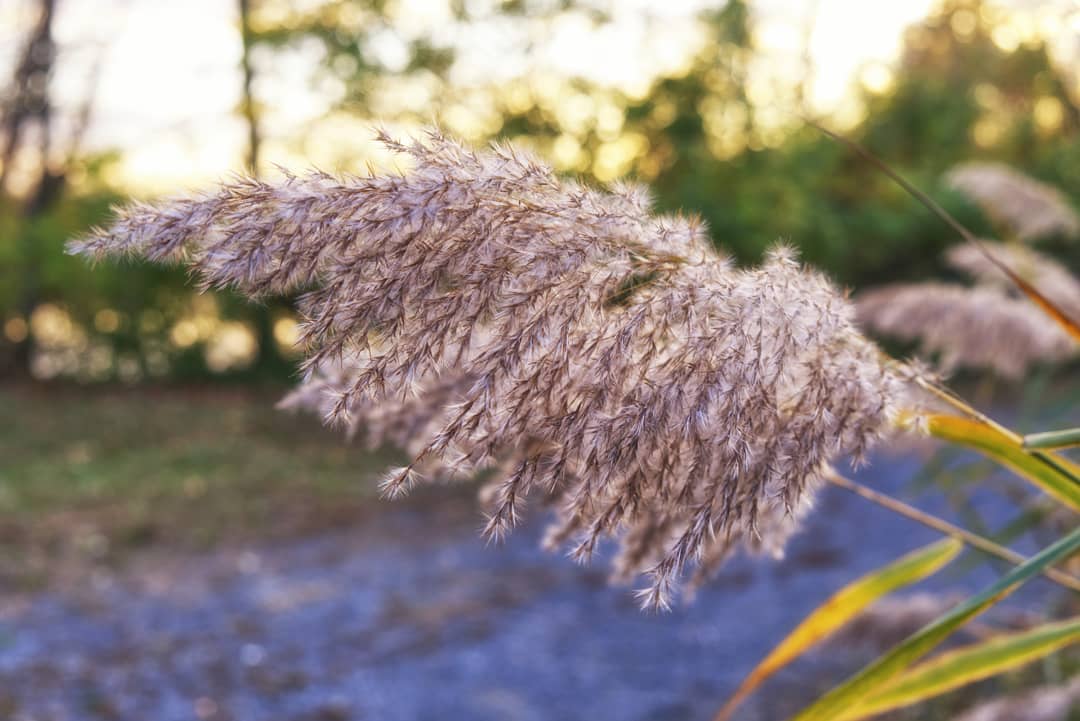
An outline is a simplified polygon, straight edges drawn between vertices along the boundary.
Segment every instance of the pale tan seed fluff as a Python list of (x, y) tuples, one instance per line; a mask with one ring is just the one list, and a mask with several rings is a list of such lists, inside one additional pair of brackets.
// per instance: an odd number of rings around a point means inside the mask
[(1074, 237), (1080, 234), (1080, 217), (1064, 195), (1058, 189), (1029, 177), (1003, 164), (974, 162), (957, 165), (945, 175), (945, 183), (973, 200), (993, 220), (1003, 226), (1009, 234), (1020, 240), (1031, 241), (1050, 236), (1059, 235)]
[(811, 502), (823, 468), (843, 456), (860, 457), (892, 423), (904, 394), (904, 381), (854, 327), (852, 306), (820, 275), (803, 268), (788, 249), (777, 248), (758, 269), (738, 269), (714, 252), (698, 220), (650, 214), (648, 193), (631, 185), (600, 191), (557, 178), (548, 167), (506, 145), (476, 153), (437, 133), (406, 146), (382, 135), (385, 145), (412, 158), (408, 172), (339, 179), (316, 173), (271, 184), (241, 177), (206, 195), (126, 209), (114, 224), (73, 245), (74, 251), (94, 256), (127, 253), (188, 262), (210, 287), (230, 286), (252, 296), (304, 288), (305, 381), (286, 404), (317, 409), (374, 444), (393, 442), (409, 448), (415, 461), (386, 475), (383, 490), (397, 496), (424, 478), (470, 476), (485, 468), (492, 473), (481, 494), (490, 538), (512, 529), (530, 498), (548, 503), (555, 516), (546, 541), (586, 560), (604, 538), (616, 538), (615, 576), (623, 580), (646, 574), (645, 605), (665, 607), (688, 565), (707, 576), (731, 549), (742, 546), (777, 552)]
[(875, 333), (909, 341), (918, 341), (923, 354), (937, 357), (940, 369), (947, 372), (961, 368), (988, 369), (1007, 379), (1019, 379), (1036, 364), (1061, 362), (1076, 356), (1078, 348), (1069, 335), (1017, 290), (1011, 280), (987, 256), (987, 251), (1032, 284), (1070, 316), (1080, 319), (1080, 281), (1056, 261), (1021, 244), (982, 241), (982, 248), (971, 242), (952, 247), (946, 254), (946, 263), (975, 279), (976, 287), (939, 283), (902, 284), (887, 286), (858, 294), (856, 301), (860, 323)]
[(954, 284), (928, 282), (924, 283), (888, 285), (860, 293), (856, 299), (859, 321), (867, 329), (881, 335), (919, 343), (921, 353), (928, 357), (936, 357), (941, 371), (948, 372), (961, 368), (990, 370), (1005, 378), (1018, 380), (1033, 366), (1043, 363), (1057, 363), (1076, 356), (1077, 346), (1064, 330), (1027, 299), (1014, 297), (1004, 289), (992, 286), (966, 287)]
[[(1034, 286), (1072, 318), (1080, 319), (1080, 279), (1053, 258), (1020, 244), (983, 241), (983, 245), (992, 255)], [(989, 259), (984, 251), (974, 244), (965, 243), (950, 248), (945, 257), (950, 266), (967, 274), (980, 284), (998, 287), (1008, 291), (1015, 296), (1019, 294), (1011, 280)]]

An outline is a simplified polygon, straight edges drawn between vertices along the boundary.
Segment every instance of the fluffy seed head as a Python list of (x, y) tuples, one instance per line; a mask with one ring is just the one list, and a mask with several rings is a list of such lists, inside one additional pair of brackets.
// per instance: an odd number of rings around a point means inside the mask
[(703, 578), (739, 545), (778, 552), (809, 504), (823, 468), (841, 455), (861, 455), (892, 422), (904, 383), (853, 325), (851, 305), (821, 276), (803, 268), (788, 249), (775, 249), (760, 268), (737, 269), (713, 251), (696, 219), (651, 215), (646, 192), (624, 185), (605, 192), (558, 179), (547, 167), (507, 146), (476, 153), (434, 132), (407, 147), (383, 135), (384, 144), (412, 158), (409, 172), (340, 179), (317, 173), (272, 184), (240, 177), (208, 195), (128, 208), (113, 225), (74, 245), (75, 251), (93, 255), (124, 253), (186, 260), (209, 287), (229, 286), (253, 296), (304, 288), (305, 381), (285, 404), (316, 408), (373, 444), (395, 442), (411, 450), (414, 462), (387, 475), (382, 488), (394, 496), (421, 479), (492, 472), (481, 496), (493, 538), (515, 526), (529, 497), (543, 499), (555, 510), (547, 542), (586, 560), (606, 537), (617, 539), (616, 578), (649, 577), (645, 603), (664, 607), (689, 564)]
[[(999, 260), (1037, 288), (1044, 295), (1071, 317), (1080, 319), (1080, 280), (1062, 265), (1055, 260), (1026, 246), (1015, 243), (998, 243), (983, 240), (983, 245)], [(946, 255), (946, 261), (954, 268), (967, 274), (980, 284), (997, 287), (1015, 294), (1013, 282), (987, 258), (986, 253), (972, 243), (965, 243), (950, 248)]]
[(956, 166), (948, 172), (945, 179), (947, 184), (967, 196), (978, 205), (996, 222), (1002, 225), (1017, 239), (1029, 241), (1055, 235), (1074, 237), (1080, 233), (1080, 218), (1062, 193), (1053, 187), (1029, 177), (1005, 165), (993, 163), (968, 163)]
[(893, 284), (860, 293), (856, 299), (859, 321), (867, 328), (879, 334), (907, 341), (918, 341), (923, 355), (937, 357), (940, 369), (945, 372), (961, 368), (987, 369), (1009, 379), (1020, 379), (1029, 368), (1039, 363), (1060, 362), (1074, 356), (1078, 347), (1069, 335), (1027, 299), (1010, 296), (1006, 289), (988, 285), (969, 287), (953, 284), (929, 282), (913, 284)]

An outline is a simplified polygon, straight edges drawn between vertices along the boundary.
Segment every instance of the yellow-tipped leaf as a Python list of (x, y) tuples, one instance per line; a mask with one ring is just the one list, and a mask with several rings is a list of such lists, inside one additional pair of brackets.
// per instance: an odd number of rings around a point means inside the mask
[(870, 572), (839, 590), (802, 621), (744, 680), (716, 717), (716, 721), (728, 720), (737, 706), (765, 680), (813, 646), (839, 629), (873, 602), (897, 589), (914, 583), (934, 573), (953, 559), (964, 546), (959, 540), (948, 538), (918, 549), (883, 567)]
[(1015, 568), (986, 589), (957, 605), (897, 645), (844, 682), (823, 696), (795, 717), (795, 721), (838, 721), (846, 718), (869, 700), (887, 691), (919, 660), (960, 627), (1007, 596), (1022, 584), (1048, 567), (1069, 558), (1080, 549), (1080, 527)]
[(1012, 470), (1076, 512), (1080, 512), (1080, 486), (1074, 479), (1080, 476), (1080, 467), (1058, 455), (1047, 453), (1035, 454), (1024, 449), (1021, 444), (988, 425), (973, 419), (943, 414), (932, 414), (925, 417), (930, 434), (940, 439), (970, 447)]
[(837, 721), (857, 721), (888, 711), (917, 703), (976, 681), (1017, 668), (1080, 641), (1080, 617), (1047, 624), (1026, 631), (1003, 635), (948, 652), (912, 668), (881, 692), (840, 717)]

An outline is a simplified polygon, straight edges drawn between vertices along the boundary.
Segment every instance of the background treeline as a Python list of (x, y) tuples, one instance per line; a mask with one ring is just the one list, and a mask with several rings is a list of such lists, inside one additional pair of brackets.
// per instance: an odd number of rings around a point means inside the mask
[[(705, 217), (715, 242), (742, 262), (751, 262), (779, 238), (799, 246), (804, 258), (854, 289), (889, 281), (940, 275), (941, 250), (958, 239), (867, 163), (797, 120), (807, 88), (796, 86), (775, 101), (791, 119), (777, 123), (777, 109), (750, 100), (744, 79), (755, 52), (749, 9), (739, 0), (701, 15), (709, 39), (691, 64), (674, 75), (657, 77), (642, 97), (572, 77), (560, 79), (557, 92), (539, 92), (524, 82), (511, 87), (457, 87), (452, 80), (453, 49), (417, 37), (408, 41), (408, 60), (389, 69), (366, 51), (368, 38), (391, 27), (380, 2), (330, 0), (284, 17), (260, 17), (258, 0), (241, 0), (244, 102), (237, 111), (248, 127), (248, 166), (265, 169), (273, 158), (261, 157), (260, 108), (251, 91), (259, 62), (304, 43), (321, 45), (321, 73), (343, 88), (335, 112), (396, 123), (421, 125), (452, 107), (486, 102), (482, 136), (525, 142), (565, 171), (605, 182), (617, 176), (640, 180), (652, 186), (660, 208), (691, 211)], [(252, 307), (226, 294), (196, 297), (181, 270), (102, 267), (90, 273), (82, 261), (63, 254), (64, 241), (108, 217), (109, 205), (126, 199), (101, 172), (115, 157), (81, 152), (78, 124), (59, 142), (47, 129), (54, 109), (49, 80), (59, 60), (52, 37), (55, 0), (36, 0), (41, 13), (19, 50), (0, 114), (0, 374), (90, 380), (229, 378), (288, 380), (292, 369), (289, 348), (295, 325), (288, 300)], [(905, 34), (904, 51), (890, 83), (858, 89), (866, 114), (846, 132), (892, 164), (977, 232), (991, 236), (994, 230), (974, 206), (944, 188), (941, 175), (954, 164), (971, 159), (996, 159), (1061, 188), (1080, 206), (1080, 105), (1041, 41), (1004, 47), (994, 33), (1003, 17), (973, 1), (949, 2)], [(393, 102), (395, 86), (419, 79), (431, 91), (430, 103), (419, 109)], [(7, 171), (16, 155), (39, 157), (37, 177), (11, 180)], [(1076, 266), (1077, 248), (1051, 238), (1045, 248)], [(499, 11), (509, 15), (533, 13), (526, 3), (506, 3)], [(572, 1), (545, 8), (551, 15), (574, 9)], [(565, 104), (576, 99), (578, 112), (565, 113)], [(92, 123), (91, 96), (84, 115)], [(468, 9), (454, 9), (466, 21)]]

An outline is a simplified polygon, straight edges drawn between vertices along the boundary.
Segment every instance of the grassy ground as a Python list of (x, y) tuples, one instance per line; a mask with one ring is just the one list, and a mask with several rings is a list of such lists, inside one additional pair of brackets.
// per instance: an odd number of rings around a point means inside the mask
[(316, 418), (275, 411), (276, 392), (216, 388), (148, 389), (95, 389), (8, 385), (0, 389), (0, 575), (25, 574), (61, 557), (109, 559), (128, 550), (158, 542), (173, 546), (207, 547), (228, 539), (292, 533), (340, 523), (354, 517), (373, 495), (372, 476), (387, 465), (390, 459), (350, 447), (339, 434), (321, 427)]

